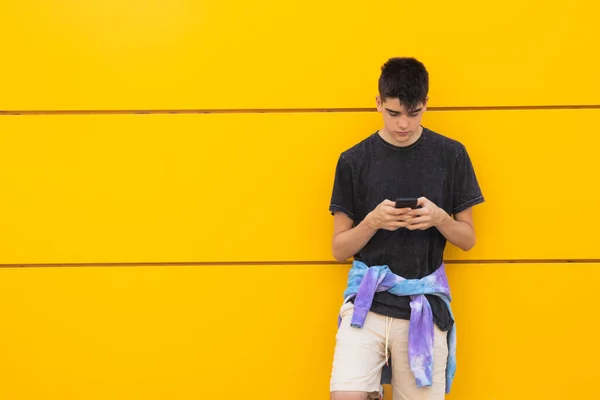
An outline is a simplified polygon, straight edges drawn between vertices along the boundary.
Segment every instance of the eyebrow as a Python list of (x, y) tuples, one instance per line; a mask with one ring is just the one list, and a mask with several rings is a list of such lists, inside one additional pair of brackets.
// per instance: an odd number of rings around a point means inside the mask
[[(399, 111), (387, 108), (385, 108), (388, 112), (397, 114), (401, 114), (401, 112)], [(420, 112), (423, 109), (421, 108), (417, 108), (419, 109), (415, 109), (409, 112), (408, 113), (408, 114), (412, 114)]]

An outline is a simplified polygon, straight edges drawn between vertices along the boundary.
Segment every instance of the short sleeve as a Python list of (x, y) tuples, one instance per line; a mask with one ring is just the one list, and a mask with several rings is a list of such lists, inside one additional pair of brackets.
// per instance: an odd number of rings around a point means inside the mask
[(455, 160), (455, 173), (453, 181), (453, 206), (452, 213), (455, 215), (473, 206), (484, 202), (484, 198), (479, 185), (471, 160), (466, 149), (464, 147)]
[(342, 154), (339, 158), (336, 168), (332, 195), (329, 210), (332, 214), (338, 211), (344, 213), (354, 220), (355, 219), (355, 215), (353, 195), (353, 184), (351, 166)]

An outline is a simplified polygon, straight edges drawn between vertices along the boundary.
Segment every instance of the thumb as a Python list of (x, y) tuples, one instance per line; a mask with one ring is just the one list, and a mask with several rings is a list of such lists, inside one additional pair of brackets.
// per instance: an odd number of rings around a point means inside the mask
[(417, 203), (418, 206), (424, 207), (431, 203), (426, 197), (419, 197)]

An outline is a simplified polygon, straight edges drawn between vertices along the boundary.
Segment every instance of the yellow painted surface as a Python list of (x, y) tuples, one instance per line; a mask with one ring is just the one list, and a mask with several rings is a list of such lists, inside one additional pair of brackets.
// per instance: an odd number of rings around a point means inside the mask
[(415, 56), (427, 63), (432, 75), (431, 105), (442, 106), (600, 104), (600, 81), (596, 78), (600, 63), (597, 50), (599, 3), (593, 0), (576, 0), (566, 3), (556, 0), (507, 0), (490, 4), (476, 0), (417, 2), (386, 0), (377, 2), (308, 0), (283, 2), (274, 0), (222, 2), (215, 0), (153, 0), (38, 1), (4, 0), (0, 2), (0, 35), (3, 39), (0, 69), (0, 109), (24, 110), (55, 109), (106, 109), (372, 107), (380, 65), (391, 56)]
[[(13, 400), (200, 399), (218, 398), (241, 399), (259, 399), (264, 391), (268, 398), (279, 399), (286, 392), (300, 400), (310, 398), (314, 390), (327, 391), (327, 365), (330, 361), (336, 326), (335, 308), (339, 303), (345, 277), (343, 266), (284, 267), (280, 266), (244, 266), (240, 267), (217, 267), (0, 269), (0, 351), (3, 355), (0, 364), (0, 398)], [(306, 297), (306, 291), (315, 291), (319, 295)]]
[[(381, 126), (377, 113), (254, 113), (241, 114), (0, 116), (0, 264), (65, 263), (143, 263), (140, 267), (0, 268), (0, 400), (137, 400), (195, 399), (302, 400), (327, 398), (337, 314), (349, 265), (265, 265), (260, 262), (329, 261), (332, 219), (327, 210), (337, 155)], [(430, 107), (600, 105), (600, 91), (597, 20), (600, 3), (590, 0), (559, 1), (441, 2), (287, 1), (232, 2), (179, 0), (42, 1), (0, 0), (0, 35), (3, 39), (0, 66), (0, 110), (121, 110), (335, 108), (373, 107), (380, 65), (391, 56), (414, 55), (426, 63), (431, 75)], [(600, 225), (597, 151), (599, 147), (600, 109), (563, 110), (437, 111), (426, 114), (425, 125), (466, 143), (488, 202), (475, 209), (478, 245), (468, 254), (449, 246), (446, 260), (484, 260), (479, 264), (448, 264), (458, 326), (458, 371), (451, 400), (600, 399), (595, 296), (583, 283), (600, 280), (600, 245), (595, 228)], [(589, 263), (493, 263), (489, 260), (597, 260)], [(239, 265), (172, 266), (176, 262), (229, 262)]]
[[(336, 324), (347, 266), (275, 266), (0, 269), (0, 354), (0, 398), (13, 400), (196, 399), (275, 399), (298, 400), (328, 398), (328, 384)], [(597, 367), (600, 349), (597, 342), (596, 299), (594, 291), (584, 289), (582, 283), (600, 280), (600, 264), (481, 264), (448, 266), (458, 333), (458, 367), (454, 390), (448, 399), (540, 399), (551, 400), (599, 398), (600, 371)]]
[[(0, 263), (288, 261), (332, 260), (330, 249), (332, 222), (328, 209), (335, 166), (339, 152), (377, 130), (380, 116), (375, 113), (311, 113), (303, 114), (43, 116), (6, 116), (0, 118), (0, 208), (4, 212), (0, 243)], [(428, 113), (425, 124), (465, 143), (471, 154), (487, 203), (474, 209), (479, 244), (468, 254), (450, 247), (446, 259), (600, 259), (596, 227), (600, 225), (600, 216), (588, 207), (600, 203), (600, 190), (596, 184), (598, 171), (596, 155), (600, 142), (597, 132), (600, 110), (552, 110), (544, 111), (473, 111)]]

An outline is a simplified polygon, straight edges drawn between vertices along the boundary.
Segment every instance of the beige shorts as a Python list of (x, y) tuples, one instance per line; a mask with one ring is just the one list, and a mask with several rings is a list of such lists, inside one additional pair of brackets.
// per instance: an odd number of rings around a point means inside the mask
[(445, 398), (445, 375), (448, 352), (446, 333), (435, 326), (434, 341), (434, 363), (432, 381), (432, 386), (417, 388), (414, 376), (410, 368), (408, 358), (408, 342), (409, 320), (391, 318), (369, 312), (362, 329), (350, 327), (350, 321), (354, 307), (352, 303), (345, 303), (340, 310), (342, 321), (336, 336), (336, 343), (330, 385), (330, 391), (357, 391), (371, 393), (374, 399), (379, 390), (382, 368), (385, 364), (387, 357), (392, 357), (392, 384), (394, 400), (439, 400)]

